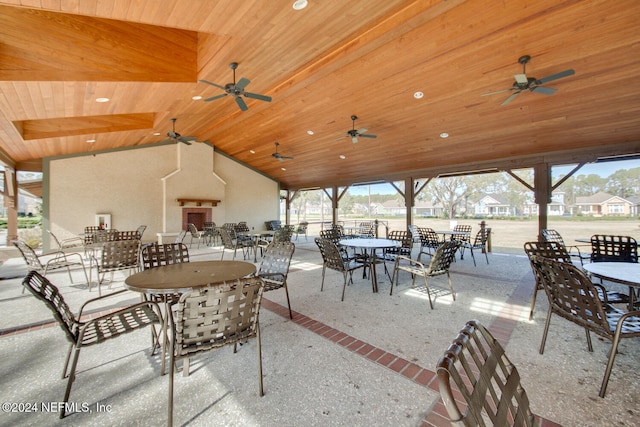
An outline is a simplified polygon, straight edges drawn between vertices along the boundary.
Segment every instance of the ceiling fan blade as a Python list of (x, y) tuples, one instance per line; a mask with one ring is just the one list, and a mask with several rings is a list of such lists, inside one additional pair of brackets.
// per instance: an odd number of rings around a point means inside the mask
[(208, 102), (224, 97), (228, 95), (229, 94), (225, 93), (223, 94), (222, 94), (211, 97), (204, 99), (204, 102)]
[(192, 145), (192, 143), (188, 140), (181, 138), (180, 137), (177, 141), (184, 143), (186, 145)]
[(223, 90), (225, 90), (225, 87), (209, 81), (200, 79), (200, 82), (214, 86)]
[(553, 95), (557, 90), (558, 89), (542, 86), (536, 86), (530, 89), (530, 91), (538, 93), (548, 95)]
[(248, 107), (244, 101), (240, 96), (236, 96), (235, 98), (236, 102), (241, 110), (243, 111), (247, 111), (248, 109)]
[(506, 105), (512, 101), (517, 95), (521, 93), (521, 91), (517, 91), (508, 97), (501, 105)]
[(166, 143), (175, 142), (176, 140), (172, 138), (167, 138), (163, 140), (158, 143)]
[(283, 162), (283, 160), (282, 156), (275, 156), (275, 157), (279, 162)]
[(235, 84), (236, 89), (240, 91), (243, 91), (246, 86), (250, 83), (250, 80), (247, 79), (243, 77)]
[(189, 141), (193, 141), (197, 140), (197, 137), (189, 136), (180, 136), (179, 139), (182, 140)]
[(559, 73), (551, 75), (541, 79), (535, 81), (535, 84), (538, 85), (565, 77), (576, 74), (574, 73), (576, 72), (572, 69), (568, 69)]
[(271, 97), (259, 94), (244, 92), (243, 95), (248, 98), (251, 98), (269, 102), (273, 101)]
[(334, 140), (338, 140), (343, 139), (348, 137), (350, 135), (344, 135), (342, 136), (337, 138)]
[(514, 77), (516, 82), (520, 84), (526, 84), (528, 83), (528, 79), (526, 75), (527, 74), (515, 74)]
[(514, 90), (513, 88), (509, 88), (509, 89), (500, 90), (487, 93), (481, 94), (481, 96), (487, 96), (501, 93), (508, 92)]
[(368, 130), (365, 128), (360, 128), (362, 129), (357, 130), (357, 134), (359, 135), (364, 133)]
[(352, 136), (352, 143), (357, 143), (358, 141), (358, 140), (357, 136)]
[(377, 138), (377, 135), (367, 134), (360, 134), (357, 136), (361, 137), (366, 138)]

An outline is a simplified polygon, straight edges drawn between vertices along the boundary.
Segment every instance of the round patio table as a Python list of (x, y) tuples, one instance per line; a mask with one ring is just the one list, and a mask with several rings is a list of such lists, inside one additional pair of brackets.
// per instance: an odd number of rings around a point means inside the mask
[(597, 262), (593, 263), (584, 264), (583, 268), (592, 275), (602, 279), (628, 286), (629, 288), (629, 310), (633, 310), (636, 290), (635, 288), (640, 288), (640, 263), (624, 262)]
[(162, 295), (165, 302), (164, 308), (162, 353), (161, 374), (164, 375), (168, 338), (169, 311), (171, 310), (167, 296), (176, 293), (183, 293), (195, 288), (204, 287), (210, 284), (236, 280), (254, 274), (257, 267), (251, 263), (240, 261), (211, 260), (207, 261), (180, 263), (151, 268), (134, 274), (125, 279), (125, 288), (145, 294)]
[(376, 268), (376, 251), (379, 249), (393, 248), (401, 246), (401, 242), (389, 239), (369, 238), (353, 238), (351, 239), (342, 239), (337, 243), (342, 246), (362, 249), (366, 251), (370, 249), (372, 254), (369, 266), (372, 272), (372, 278), (373, 292), (378, 292)]

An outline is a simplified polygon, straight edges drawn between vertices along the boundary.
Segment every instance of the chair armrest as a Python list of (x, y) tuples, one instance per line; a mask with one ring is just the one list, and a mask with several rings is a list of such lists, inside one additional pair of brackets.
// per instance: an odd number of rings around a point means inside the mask
[(118, 295), (129, 290), (125, 289), (122, 289), (117, 291), (104, 295), (98, 297), (92, 298), (84, 302), (81, 307), (77, 316), (77, 319), (81, 319), (80, 318), (86, 306), (93, 302), (97, 301), (114, 296), (114, 295)]

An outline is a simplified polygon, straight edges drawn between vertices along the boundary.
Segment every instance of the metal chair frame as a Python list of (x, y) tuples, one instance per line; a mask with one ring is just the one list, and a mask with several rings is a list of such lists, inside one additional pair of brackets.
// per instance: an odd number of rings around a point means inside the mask
[[(437, 364), (437, 374), (440, 393), (452, 425), (469, 427), (484, 426), (524, 426), (531, 427), (540, 425), (540, 419), (531, 412), (528, 396), (521, 384), (520, 376), (516, 368), (507, 356), (503, 347), (484, 326), (474, 320), (467, 322)], [(466, 409), (459, 403), (466, 403)]]
[[(157, 303), (150, 301), (141, 302), (86, 320), (82, 320), (84, 310), (90, 304), (127, 291), (123, 290), (88, 300), (81, 307), (77, 317), (73, 314), (56, 286), (38, 272), (32, 270), (23, 281), (23, 286), (32, 292), (34, 296), (44, 302), (53, 313), (54, 317), (58, 322), (70, 344), (63, 370), (62, 378), (68, 378), (63, 402), (68, 403), (72, 385), (75, 379), (77, 366), (80, 354), (82, 348), (98, 344), (127, 333), (155, 324), (162, 326), (162, 314)], [(159, 346), (157, 334), (152, 344), (152, 355)], [(60, 412), (60, 419), (65, 416), (65, 405), (61, 405)]]
[(621, 339), (628, 338), (640, 337), (640, 311), (623, 311), (609, 305), (607, 301), (601, 301), (598, 295), (597, 284), (592, 283), (585, 273), (572, 264), (556, 261), (538, 256), (532, 256), (531, 262), (541, 280), (550, 302), (539, 352), (543, 355), (551, 319), (553, 313), (585, 328), (588, 351), (593, 352), (590, 331), (612, 342), (608, 361), (598, 396), (604, 398), (619, 345)]
[(264, 396), (263, 383), (259, 313), (264, 287), (264, 281), (257, 276), (233, 282), (218, 284), (212, 284), (206, 287), (192, 290), (182, 295), (174, 312), (170, 310), (171, 324), (173, 328), (170, 350), (170, 359), (168, 425), (173, 426), (174, 372), (176, 361), (183, 360), (183, 376), (189, 376), (189, 361), (191, 357), (232, 344), (235, 352), (237, 344), (255, 338), (257, 343), (259, 386), (259, 395)]
[(336, 243), (326, 239), (316, 238), (315, 242), (319, 249), (323, 260), (323, 264), (321, 288), (321, 293), (323, 290), (325, 275), (327, 268), (342, 273), (344, 282), (341, 301), (344, 301), (344, 299), (348, 278), (350, 283), (353, 283), (352, 273), (359, 268), (364, 268), (364, 263), (351, 259), (345, 259), (339, 249)]
[[(454, 301), (456, 297), (452, 283), (450, 273), (450, 266), (454, 259), (456, 251), (460, 248), (461, 242), (456, 240), (451, 240), (443, 242), (432, 257), (429, 265), (425, 267), (425, 263), (421, 262), (422, 254), (431, 255), (420, 251), (416, 260), (409, 257), (400, 255), (396, 257), (393, 279), (391, 283), (390, 295), (392, 295), (394, 284), (398, 285), (398, 279), (399, 271), (405, 271), (412, 274), (412, 289), (415, 285), (415, 281), (417, 276), (423, 277), (431, 309), (433, 309), (433, 303), (430, 288), (428, 282), (428, 278), (446, 274), (450, 290)], [(407, 264), (400, 264), (404, 261)]]
[(284, 288), (287, 300), (290, 318), (293, 319), (287, 283), (287, 279), (291, 261), (295, 250), (295, 244), (292, 242), (272, 242), (267, 248), (260, 263), (256, 275), (263, 279), (265, 292), (274, 290)]

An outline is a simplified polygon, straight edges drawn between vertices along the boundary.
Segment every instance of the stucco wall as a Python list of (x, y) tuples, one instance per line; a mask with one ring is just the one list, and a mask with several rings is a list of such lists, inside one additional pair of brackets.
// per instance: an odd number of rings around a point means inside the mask
[[(180, 144), (156, 146), (65, 158), (50, 158), (44, 160), (43, 229), (50, 229), (60, 238), (69, 238), (83, 232), (85, 226), (94, 225), (96, 213), (111, 214), (113, 228), (120, 230), (135, 230), (140, 224), (148, 225), (142, 241), (155, 241), (157, 232), (178, 232), (181, 228), (182, 210), (175, 198), (197, 198), (222, 200), (217, 206), (212, 208), (212, 218), (218, 226), (226, 222), (247, 221), (250, 227), (261, 229), (265, 220), (277, 218), (279, 210), (278, 183), (215, 151), (208, 144), (194, 144), (190, 146)], [(49, 239), (46, 232), (43, 237), (43, 248), (49, 249)]]

